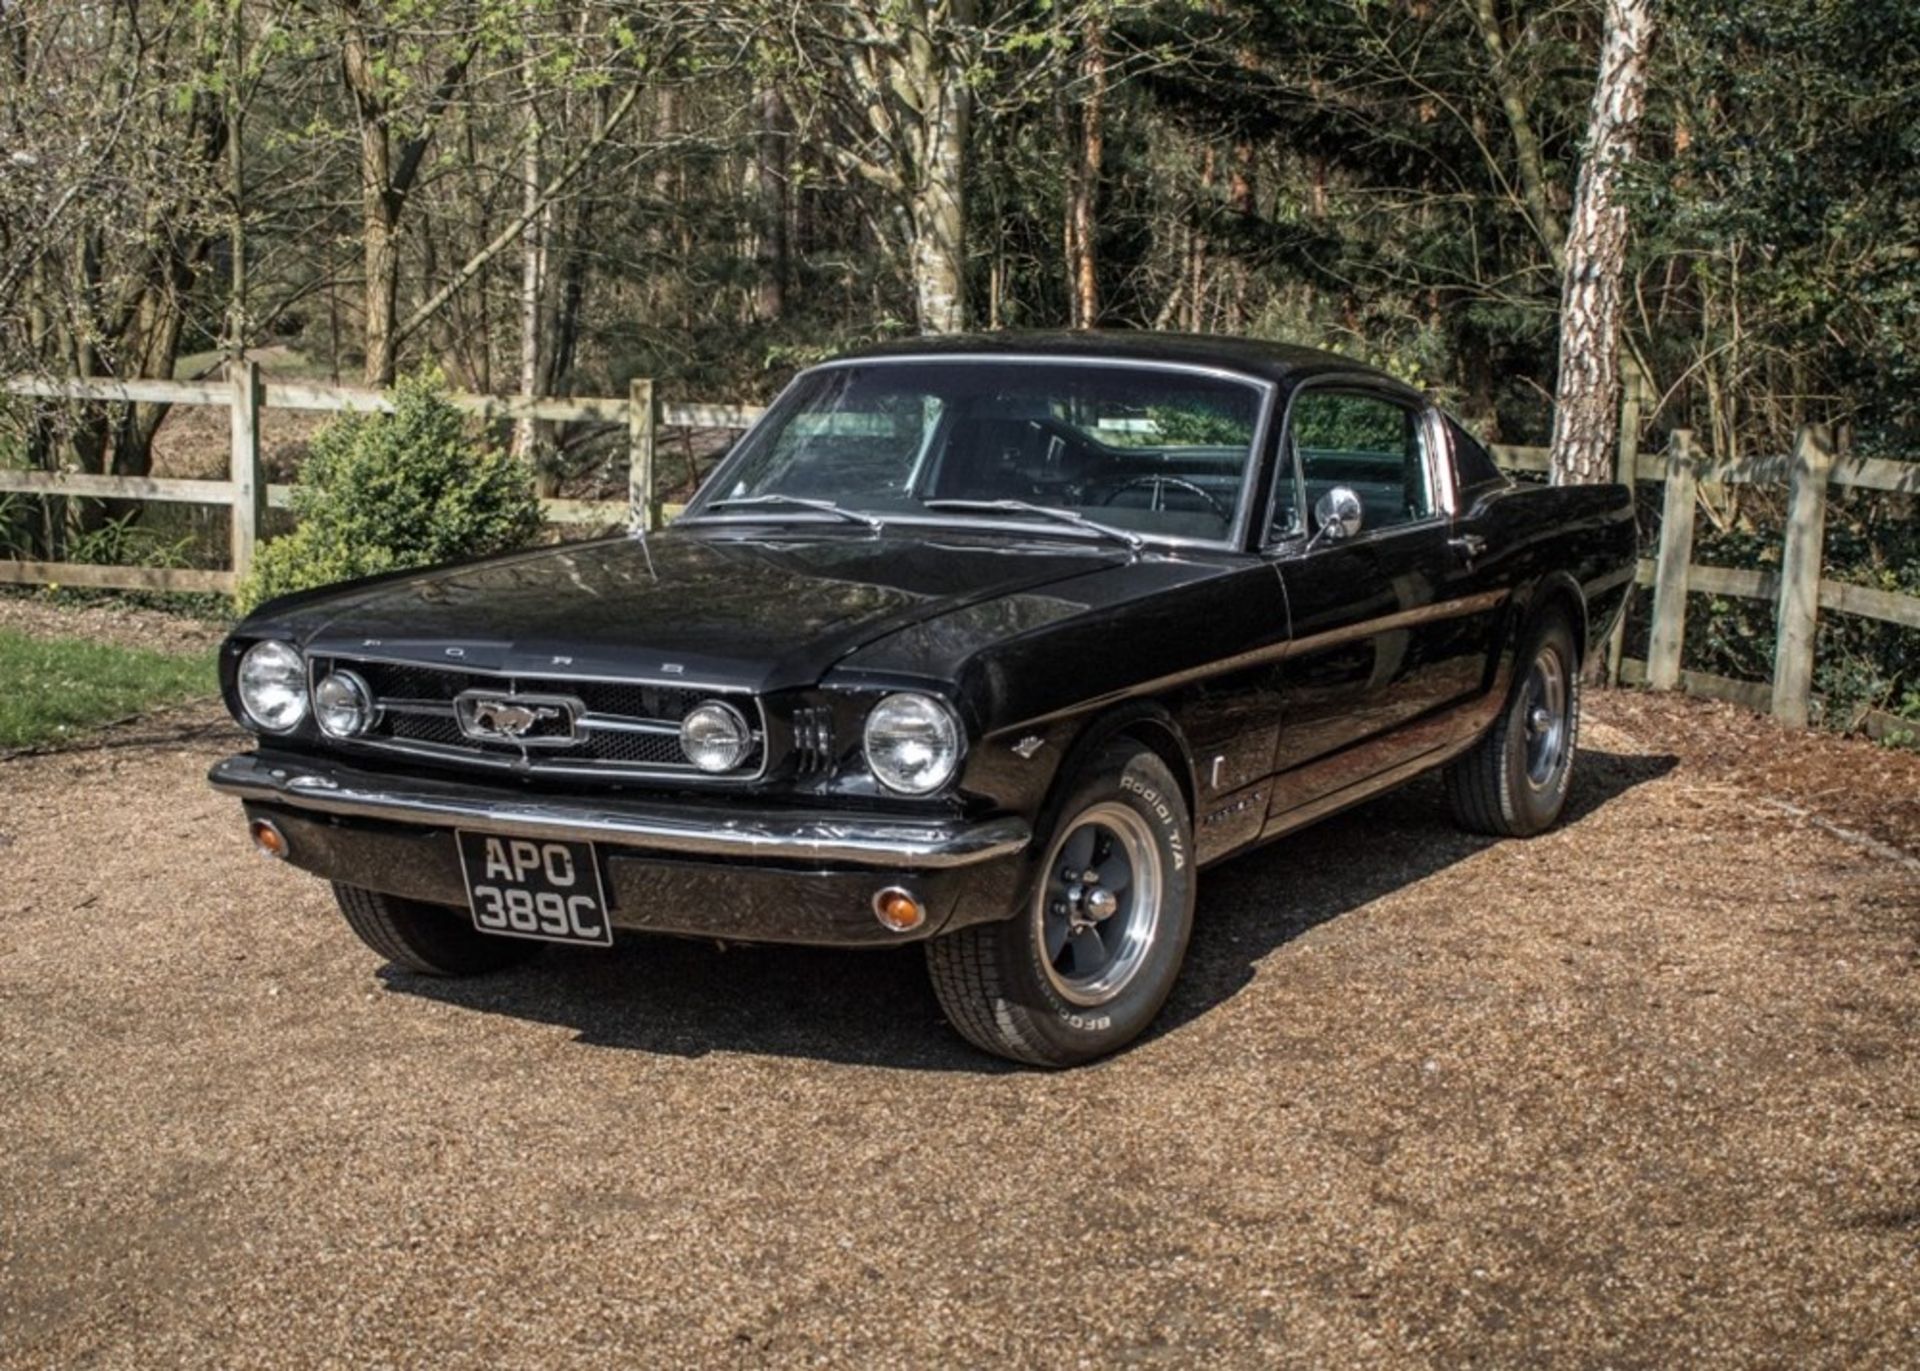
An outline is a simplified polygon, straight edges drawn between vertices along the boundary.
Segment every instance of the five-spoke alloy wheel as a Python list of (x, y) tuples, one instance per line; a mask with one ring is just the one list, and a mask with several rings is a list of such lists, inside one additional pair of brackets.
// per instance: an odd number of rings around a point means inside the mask
[(1162, 1006), (1182, 964), (1192, 923), (1194, 880), (1190, 815), (1181, 788), (1164, 761), (1145, 746), (1124, 737), (1105, 747), (1071, 781), (1046, 835), (1043, 861), (1035, 873), (1026, 916), (970, 927), (928, 942), (926, 953), (935, 990), (948, 1019), (961, 1034), (986, 1051), (1038, 1066), (1068, 1066), (1113, 1052), (1143, 1032)]
[(1159, 853), (1145, 818), (1127, 804), (1115, 801), (1098, 803), (1062, 831), (1045, 865), (1033, 915), (1040, 921), (1045, 975), (1061, 998), (1078, 1005), (1093, 1006), (1107, 1003), (1135, 977), (1152, 947), (1160, 915), (1162, 874)]
[(1455, 821), (1468, 830), (1496, 836), (1531, 836), (1548, 828), (1560, 818), (1568, 796), (1577, 746), (1579, 719), (1579, 663), (1572, 626), (1563, 612), (1550, 609), (1532, 624), (1515, 659), (1516, 680), (1505, 709), (1482, 740), (1448, 767), (1446, 777), (1448, 798)]

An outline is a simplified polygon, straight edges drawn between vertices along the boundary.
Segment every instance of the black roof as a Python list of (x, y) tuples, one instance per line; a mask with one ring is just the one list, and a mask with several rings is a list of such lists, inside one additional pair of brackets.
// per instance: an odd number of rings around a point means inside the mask
[(1120, 330), (1111, 331), (1011, 331), (923, 336), (856, 349), (835, 361), (879, 357), (1003, 354), (1109, 358), (1218, 367), (1283, 384), (1326, 373), (1361, 374), (1406, 391), (1411, 388), (1377, 368), (1328, 351), (1278, 342), (1216, 335)]

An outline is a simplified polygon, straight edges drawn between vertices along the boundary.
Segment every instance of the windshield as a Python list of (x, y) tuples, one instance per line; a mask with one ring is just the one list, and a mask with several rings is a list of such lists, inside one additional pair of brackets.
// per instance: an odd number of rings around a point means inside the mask
[(999, 519), (1219, 542), (1233, 534), (1265, 393), (1258, 383), (1147, 365), (933, 359), (829, 366), (803, 376), (719, 472), (689, 513), (762, 518), (832, 518), (828, 510), (810, 510), (800, 501), (828, 502), (839, 510), (877, 518)]

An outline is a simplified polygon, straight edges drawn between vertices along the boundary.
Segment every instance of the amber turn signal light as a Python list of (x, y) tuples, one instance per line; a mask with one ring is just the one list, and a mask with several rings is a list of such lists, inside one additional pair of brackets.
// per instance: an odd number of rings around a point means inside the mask
[(249, 825), (249, 833), (258, 851), (264, 855), (278, 859), (284, 859), (289, 855), (290, 845), (284, 834), (270, 819), (253, 819)]
[(899, 887), (887, 887), (877, 892), (873, 898), (873, 906), (876, 916), (883, 926), (894, 932), (905, 933), (916, 929), (925, 921), (926, 911), (919, 901), (909, 892)]

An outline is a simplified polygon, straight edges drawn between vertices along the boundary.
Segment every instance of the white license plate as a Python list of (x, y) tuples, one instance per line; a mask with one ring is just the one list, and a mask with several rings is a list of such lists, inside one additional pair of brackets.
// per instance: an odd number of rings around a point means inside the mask
[(457, 830), (456, 834), (474, 927), (483, 933), (580, 945), (609, 946), (612, 941), (604, 891), (593, 845), (585, 842), (549, 841)]

